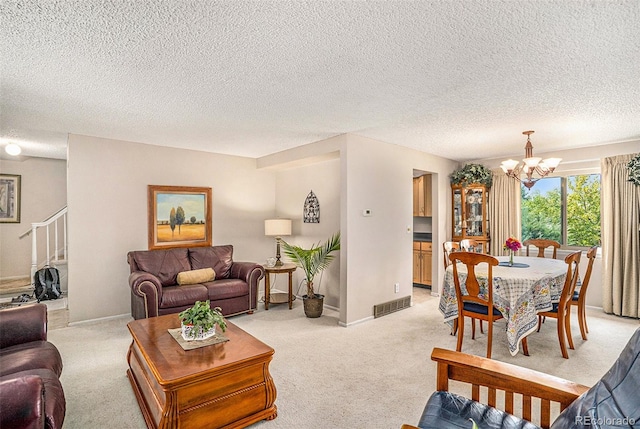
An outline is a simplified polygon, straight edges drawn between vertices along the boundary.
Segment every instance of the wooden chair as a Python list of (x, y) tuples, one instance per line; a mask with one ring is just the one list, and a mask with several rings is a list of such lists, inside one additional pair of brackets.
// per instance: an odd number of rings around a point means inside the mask
[(545, 249), (549, 247), (553, 247), (553, 254), (552, 258), (556, 260), (557, 254), (557, 249), (560, 248), (560, 244), (557, 241), (545, 239), (529, 239), (523, 242), (523, 244), (526, 248), (526, 256), (529, 256), (529, 246), (534, 245), (538, 250), (537, 257), (544, 258), (545, 256)]
[(443, 242), (443, 248), (444, 264), (445, 270), (450, 264), (449, 254), (453, 252), (458, 251), (460, 250), (460, 246), (459, 242), (448, 241), (444, 241), (446, 242)]
[[(461, 351), (464, 332), (464, 316), (472, 318), (472, 338), (475, 337), (475, 319), (488, 321), (487, 358), (491, 358), (493, 326), (494, 321), (503, 318), (502, 314), (493, 305), (493, 276), (492, 272), (493, 266), (497, 266), (499, 262), (495, 257), (479, 253), (465, 252), (455, 252), (449, 256), (453, 266), (453, 275), (458, 305), (458, 317), (457, 321), (458, 329), (457, 351)], [(488, 268), (486, 284), (482, 291), (475, 272), (476, 265), (486, 263)], [(465, 283), (467, 295), (463, 295), (458, 274), (458, 262), (465, 264), (467, 268), (467, 277)], [(522, 342), (524, 354), (528, 356), (526, 337)]]
[(589, 259), (587, 268), (579, 290), (574, 292), (572, 298), (569, 302), (569, 312), (572, 305), (578, 307), (578, 318), (582, 339), (587, 340), (588, 327), (586, 320), (586, 297), (587, 289), (591, 275), (593, 265), (597, 252), (598, 246), (594, 246), (589, 249), (586, 256)]
[(557, 328), (559, 341), (562, 355), (565, 359), (569, 358), (565, 342), (565, 338), (568, 340), (569, 348), (574, 349), (570, 325), (570, 302), (574, 294), (579, 274), (579, 264), (582, 251), (577, 251), (568, 255), (565, 259), (567, 266), (567, 273), (560, 300), (557, 304), (553, 304), (553, 308), (548, 311), (538, 313), (538, 333), (540, 330), (543, 317), (549, 317), (557, 319)]
[(476, 250), (479, 246), (479, 244), (476, 240), (472, 239), (464, 239), (460, 241), (460, 246), (461, 250), (468, 252), (476, 252)]
[[(461, 251), (460, 242), (448, 241), (443, 242), (444, 265), (446, 270), (451, 263), (449, 256), (452, 252)], [(451, 335), (456, 335), (457, 329), (457, 319), (454, 323), (451, 333)], [(475, 339), (475, 318), (472, 322), (472, 338)], [(480, 319), (480, 329), (481, 333), (484, 333), (483, 328), (483, 323)]]

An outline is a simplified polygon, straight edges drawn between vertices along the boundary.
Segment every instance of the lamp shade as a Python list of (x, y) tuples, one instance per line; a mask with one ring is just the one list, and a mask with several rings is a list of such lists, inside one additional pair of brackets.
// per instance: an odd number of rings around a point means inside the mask
[(291, 235), (291, 227), (292, 223), (290, 219), (269, 219), (265, 221), (265, 236), (287, 236)]

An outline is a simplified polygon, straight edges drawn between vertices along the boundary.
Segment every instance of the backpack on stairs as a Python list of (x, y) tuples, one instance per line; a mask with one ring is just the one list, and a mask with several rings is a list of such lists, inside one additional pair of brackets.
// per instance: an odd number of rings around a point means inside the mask
[(53, 300), (61, 297), (61, 291), (59, 277), (59, 273), (56, 267), (44, 267), (36, 272), (34, 275), (34, 292), (36, 300), (39, 302), (43, 300)]

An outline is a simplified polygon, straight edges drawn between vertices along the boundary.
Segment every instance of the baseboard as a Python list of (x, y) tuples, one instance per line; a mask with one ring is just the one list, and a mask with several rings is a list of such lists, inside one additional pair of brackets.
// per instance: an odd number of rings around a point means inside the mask
[(373, 315), (361, 319), (353, 322), (348, 323), (340, 322), (339, 320), (338, 325), (344, 327), (348, 327), (363, 323), (374, 319)]
[(125, 314), (110, 316), (100, 318), (84, 320), (83, 321), (71, 322), (67, 325), (70, 326), (79, 326), (87, 324), (92, 324), (98, 322), (106, 321), (114, 319), (123, 318), (127, 317), (131, 319), (131, 315), (129, 313), (125, 313)]

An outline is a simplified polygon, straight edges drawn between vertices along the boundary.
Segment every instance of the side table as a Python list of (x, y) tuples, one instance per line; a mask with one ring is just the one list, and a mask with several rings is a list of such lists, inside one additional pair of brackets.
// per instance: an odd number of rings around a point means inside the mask
[[(292, 309), (292, 303), (295, 298), (293, 295), (292, 280), (293, 273), (297, 268), (295, 264), (291, 263), (285, 263), (281, 266), (276, 266), (272, 267), (264, 266), (266, 274), (265, 277), (265, 310), (269, 310), (269, 304), (280, 304), (288, 302), (289, 306), (289, 309)], [(288, 273), (288, 295), (285, 301), (282, 297), (282, 295), (287, 295), (283, 293), (270, 295), (270, 274), (276, 275), (281, 273)]]

